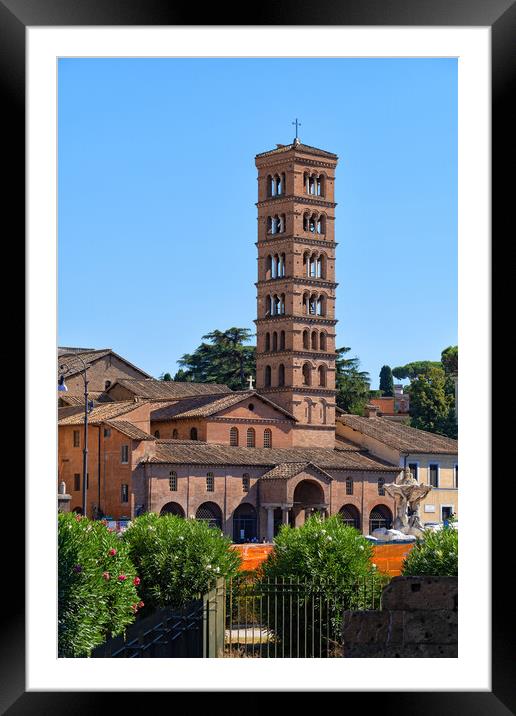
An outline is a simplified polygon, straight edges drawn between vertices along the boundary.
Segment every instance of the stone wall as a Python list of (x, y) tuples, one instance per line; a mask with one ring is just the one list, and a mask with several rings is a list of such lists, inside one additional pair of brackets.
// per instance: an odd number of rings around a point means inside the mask
[(458, 590), (456, 577), (395, 577), (383, 591), (380, 611), (348, 611), (344, 613), (343, 636), (343, 657), (348, 658), (438, 658), (458, 656)]

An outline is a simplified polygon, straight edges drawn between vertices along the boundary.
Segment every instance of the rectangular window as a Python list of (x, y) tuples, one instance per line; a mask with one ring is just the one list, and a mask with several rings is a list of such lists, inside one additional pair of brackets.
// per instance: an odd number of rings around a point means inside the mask
[(242, 484), (243, 492), (249, 492), (250, 484), (250, 480), (249, 475), (245, 474), (242, 477)]
[(177, 491), (177, 473), (173, 471), (171, 471), (169, 477), (169, 485), (170, 491)]
[(413, 478), (417, 481), (419, 481), (418, 469), (419, 467), (418, 463), (409, 463), (408, 466), (409, 468)]
[(109, 438), (111, 435), (111, 429), (109, 428), (105, 428), (104, 431), (104, 438)]
[(428, 468), (429, 472), (429, 483), (432, 487), (439, 488), (438, 481), (438, 476), (439, 468), (438, 464), (430, 464)]
[(353, 482), (352, 478), (347, 478), (346, 481), (346, 495), (353, 495)]
[(81, 479), (80, 474), (76, 473), (75, 475), (74, 473), (74, 491), (80, 491), (81, 487)]
[(122, 484), (121, 487), (121, 502), (126, 504), (129, 500), (128, 484)]
[(214, 476), (212, 473), (208, 473), (206, 479), (206, 487), (207, 491), (213, 492), (214, 490)]
[(73, 433), (73, 447), (80, 447), (80, 431), (78, 430), (74, 430)]
[(127, 445), (122, 445), (121, 448), (121, 462), (126, 465), (129, 461), (129, 446)]

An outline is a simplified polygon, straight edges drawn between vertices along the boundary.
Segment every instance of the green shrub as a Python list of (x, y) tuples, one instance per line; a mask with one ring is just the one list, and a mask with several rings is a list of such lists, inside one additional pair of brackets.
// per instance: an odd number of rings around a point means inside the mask
[(159, 516), (154, 513), (148, 513), (135, 519), (123, 535), (123, 541), (128, 547), (130, 556), (142, 580), (142, 597), (147, 607), (161, 607), (165, 606), (180, 607), (199, 595), (207, 592), (217, 577), (236, 575), (240, 562), (240, 556), (230, 547), (231, 541), (219, 530), (208, 526), (207, 522), (190, 519), (185, 519), (172, 515)]
[(136, 613), (142, 604), (136, 588), (137, 574), (129, 558), (127, 548), (115, 534), (109, 531), (104, 523), (92, 521), (71, 513), (60, 513), (58, 519), (58, 653), (60, 657), (87, 657), (93, 648), (105, 642), (108, 638), (122, 633), (127, 625), (134, 621)]
[(275, 540), (275, 549), (262, 565), (261, 582), (263, 594), (276, 594), (280, 601), (274, 610), (267, 609), (264, 619), (280, 644), (286, 656), (297, 655), (299, 648), (301, 656), (324, 656), (339, 641), (342, 622), (342, 614), (345, 609), (364, 609), (379, 608), (382, 587), (388, 579), (378, 574), (371, 560), (373, 553), (372, 544), (355, 529), (344, 524), (340, 516), (336, 515), (323, 520), (317, 516), (311, 517), (302, 527), (294, 528), (283, 526)]
[(402, 575), (407, 576), (458, 576), (458, 532), (455, 528), (451, 527), (435, 531), (427, 531), (423, 539), (417, 542), (408, 554), (402, 565)]

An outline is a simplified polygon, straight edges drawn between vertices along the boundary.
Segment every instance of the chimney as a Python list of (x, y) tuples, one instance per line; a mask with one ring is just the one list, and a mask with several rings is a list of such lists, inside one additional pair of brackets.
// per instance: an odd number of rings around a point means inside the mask
[(369, 418), (374, 417), (378, 417), (378, 407), (374, 405), (369, 404), (364, 407), (364, 417)]

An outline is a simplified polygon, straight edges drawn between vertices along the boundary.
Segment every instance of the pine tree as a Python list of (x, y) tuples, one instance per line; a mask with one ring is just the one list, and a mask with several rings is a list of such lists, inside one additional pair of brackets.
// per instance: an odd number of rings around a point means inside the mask
[(392, 370), (389, 365), (385, 365), (381, 368), (380, 375), (380, 379), (379, 388), (383, 396), (390, 397), (394, 396), (394, 386)]

